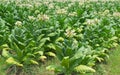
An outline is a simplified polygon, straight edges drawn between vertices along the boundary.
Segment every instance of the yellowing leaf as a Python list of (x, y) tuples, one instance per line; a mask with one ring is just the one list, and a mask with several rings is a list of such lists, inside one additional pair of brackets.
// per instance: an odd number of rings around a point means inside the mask
[(57, 34), (55, 33), (51, 33), (47, 35), (50, 37), (55, 36)]
[(100, 62), (104, 61), (104, 59), (99, 57), (96, 57), (96, 59)]
[(55, 71), (56, 66), (54, 65), (50, 65), (45, 68), (50, 71)]
[(58, 37), (60, 38), (57, 38), (56, 42), (63, 41), (64, 41), (64, 38), (62, 37)]
[(23, 64), (21, 64), (15, 61), (16, 60), (12, 57), (10, 57), (5, 61), (9, 64), (14, 64), (18, 66), (21, 66), (22, 68)]
[(40, 56), (40, 60), (44, 62), (47, 58), (46, 56)]
[(38, 62), (34, 60), (30, 60), (31, 63), (34, 64), (39, 65), (39, 63)]
[(0, 47), (5, 48), (9, 48), (7, 44), (4, 44)]
[(76, 69), (73, 69), (77, 72), (83, 73), (90, 72), (94, 72), (96, 71), (92, 68), (88, 66), (84, 65), (80, 65), (74, 68)]
[(56, 57), (56, 54), (52, 52), (47, 52), (46, 54), (53, 57)]
[(23, 64), (16, 63), (17, 66), (23, 67)]
[(3, 49), (2, 54), (2, 56), (7, 57), (9, 57), (9, 52), (5, 49)]
[(39, 51), (34, 53), (35, 54), (40, 54), (42, 56), (43, 55), (43, 51)]

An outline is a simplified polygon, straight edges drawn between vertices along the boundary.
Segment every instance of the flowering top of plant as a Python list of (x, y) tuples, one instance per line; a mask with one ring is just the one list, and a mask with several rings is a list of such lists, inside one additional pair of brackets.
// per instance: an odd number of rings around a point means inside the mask
[(75, 12), (71, 12), (73, 13), (69, 13), (68, 16), (77, 16), (77, 13)]
[(26, 7), (30, 9), (33, 8), (33, 5), (29, 4), (21, 4), (19, 5), (21, 8)]
[(100, 20), (96, 18), (94, 19), (87, 19), (85, 23), (85, 24), (90, 25), (94, 25), (98, 23), (99, 23)]
[(65, 9), (59, 9), (55, 11), (57, 12), (55, 13), (60, 14), (67, 14), (67, 10)]
[(113, 15), (115, 17), (120, 17), (120, 12), (114, 12)]
[(20, 21), (16, 21), (15, 24), (17, 26), (22, 26), (22, 22)]
[(38, 14), (37, 16), (38, 20), (46, 21), (49, 20), (49, 16), (45, 14)]
[(48, 4), (48, 8), (51, 9), (55, 8), (54, 7), (54, 5), (55, 4), (52, 3)]
[(69, 28), (64, 31), (66, 31), (65, 35), (68, 37), (74, 37), (76, 34), (74, 29)]
[(73, 3), (69, 3), (68, 6), (69, 7), (70, 7), (74, 5), (74, 1)]
[(104, 16), (111, 16), (110, 12), (111, 11), (107, 9), (102, 12), (98, 12), (98, 15), (106, 17)]
[(28, 19), (32, 21), (36, 19), (34, 16), (28, 16)]

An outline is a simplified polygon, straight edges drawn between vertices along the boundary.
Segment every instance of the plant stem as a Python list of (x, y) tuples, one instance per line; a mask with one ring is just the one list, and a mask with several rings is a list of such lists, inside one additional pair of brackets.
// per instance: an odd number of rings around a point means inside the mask
[(17, 67), (17, 71), (15, 75), (20, 75), (20, 74), (22, 71), (22, 67)]

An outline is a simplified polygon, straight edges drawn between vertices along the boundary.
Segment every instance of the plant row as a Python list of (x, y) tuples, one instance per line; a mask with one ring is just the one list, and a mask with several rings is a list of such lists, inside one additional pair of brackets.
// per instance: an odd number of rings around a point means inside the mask
[(42, 1), (44, 2), (37, 2), (32, 4), (23, 2), (22, 4), (18, 2), (12, 2), (0, 3), (0, 62), (3, 62), (3, 67), (6, 67), (4, 68), (0, 68), (0, 69), (4, 69), (9, 73), (13, 71), (14, 71), (16, 75), (19, 75), (22, 71), (22, 69), (26, 67), (24, 66), (35, 65), (40, 65), (40, 63), (48, 62), (45, 60), (55, 59), (53, 58), (58, 58), (60, 63), (59, 65), (51, 65), (45, 68), (48, 70), (53, 70), (56, 74), (71, 75), (75, 75), (84, 73), (95, 72), (95, 71), (92, 67), (96, 65), (96, 63), (104, 61), (104, 58), (108, 56), (107, 52), (112, 48), (118, 47), (120, 40), (120, 2), (115, 1), (113, 2), (79, 2), (73, 2), (67, 1), (63, 2), (51, 1), (53, 2), (48, 2)]

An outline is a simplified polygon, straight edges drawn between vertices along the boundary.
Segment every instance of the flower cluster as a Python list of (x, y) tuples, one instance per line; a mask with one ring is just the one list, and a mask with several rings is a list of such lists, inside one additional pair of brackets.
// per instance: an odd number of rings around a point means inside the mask
[(99, 21), (96, 17), (95, 19), (87, 19), (85, 23), (84, 24), (90, 25), (94, 25), (98, 23), (99, 23), (100, 19)]
[(109, 14), (110, 11), (108, 10), (106, 10), (102, 13), (105, 15)]
[(58, 14), (66, 14), (67, 12), (67, 10), (63, 9), (59, 9), (55, 12)]
[(53, 9), (54, 8), (54, 4), (52, 3), (51, 2), (48, 6), (49, 9)]
[(120, 17), (120, 12), (114, 12), (113, 15), (115, 17)]
[(99, 15), (104, 16), (111, 16), (110, 11), (108, 9), (102, 12), (99, 12)]
[(22, 22), (20, 21), (16, 21), (15, 24), (17, 26), (22, 26)]
[(71, 12), (73, 13), (69, 13), (68, 16), (77, 16), (77, 13), (75, 12)]
[(37, 15), (38, 20), (46, 21), (49, 20), (49, 16), (45, 14), (40, 15), (42, 14), (38, 14), (38, 17)]
[(32, 21), (36, 19), (34, 16), (28, 16), (28, 19)]
[(74, 37), (76, 34), (74, 29), (68, 28), (67, 30), (66, 28), (66, 33), (64, 34), (68, 37)]
[(21, 4), (19, 5), (21, 8), (26, 7), (30, 9), (33, 8), (33, 5), (29, 4)]
[(68, 4), (68, 7), (70, 7), (74, 5), (74, 1), (73, 3)]

